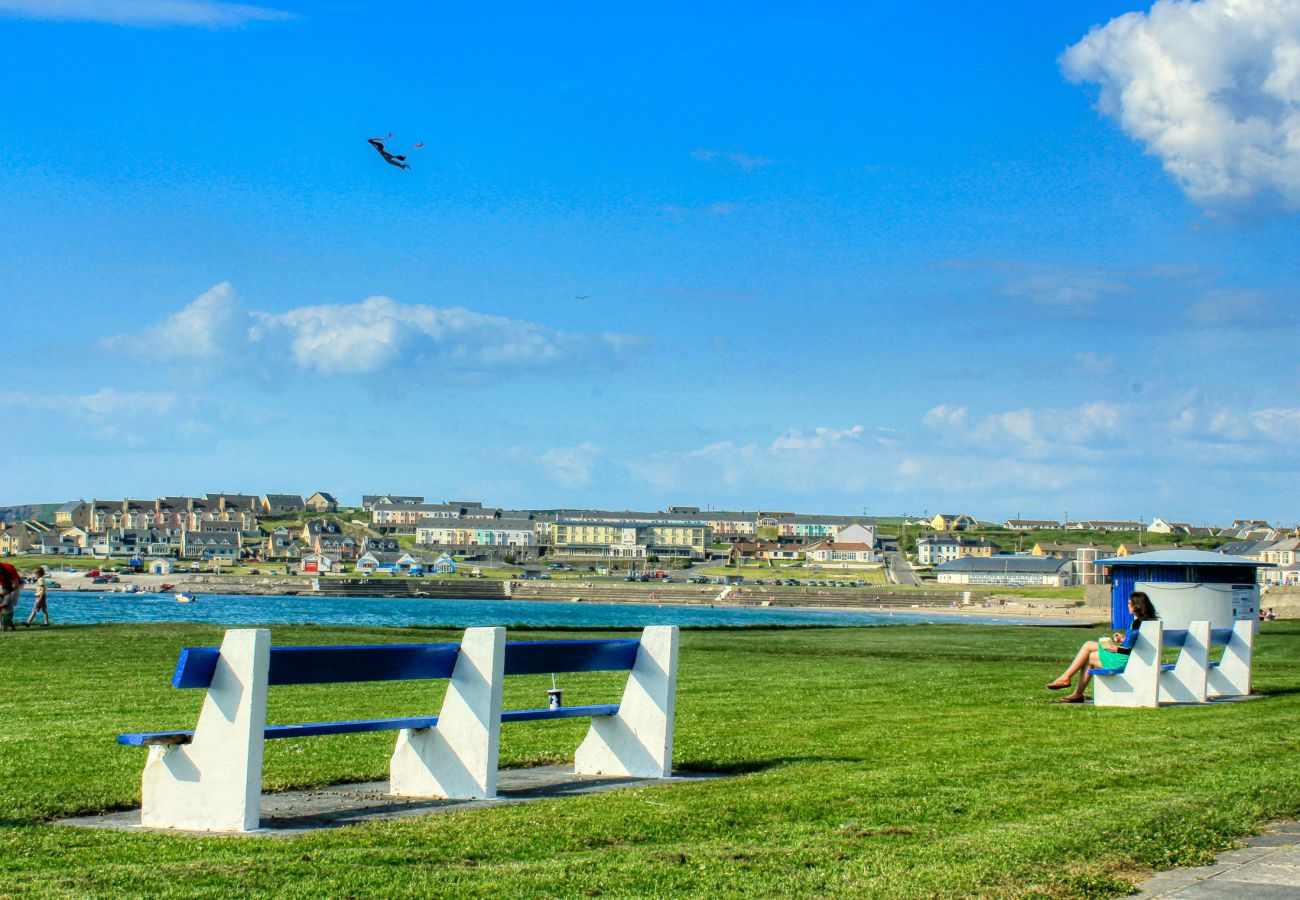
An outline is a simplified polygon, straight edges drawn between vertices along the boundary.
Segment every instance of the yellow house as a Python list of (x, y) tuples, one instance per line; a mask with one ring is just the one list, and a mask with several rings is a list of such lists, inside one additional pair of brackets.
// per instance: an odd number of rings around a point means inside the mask
[(55, 525), (62, 527), (84, 527), (89, 524), (90, 506), (84, 500), (77, 500), (66, 503), (55, 512)]
[(973, 517), (963, 514), (938, 514), (930, 520), (929, 526), (938, 532), (967, 530), (974, 527), (976, 523)]
[(16, 523), (0, 528), (0, 554), (7, 555), (17, 554), (27, 551), (31, 545), (31, 533), (23, 523)]
[(557, 553), (567, 555), (641, 559), (649, 556), (684, 556), (692, 558), (702, 558), (712, 538), (712, 529), (700, 524), (629, 522), (608, 522), (577, 520), (559, 520), (551, 528), (551, 545)]

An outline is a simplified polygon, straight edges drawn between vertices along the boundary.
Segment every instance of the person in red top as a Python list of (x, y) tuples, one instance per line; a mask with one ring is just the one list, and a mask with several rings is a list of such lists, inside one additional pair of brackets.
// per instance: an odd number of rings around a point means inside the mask
[(0, 562), (0, 631), (15, 631), (14, 618), (14, 611), (18, 600), (22, 582), (21, 577), (15, 567), (8, 563)]

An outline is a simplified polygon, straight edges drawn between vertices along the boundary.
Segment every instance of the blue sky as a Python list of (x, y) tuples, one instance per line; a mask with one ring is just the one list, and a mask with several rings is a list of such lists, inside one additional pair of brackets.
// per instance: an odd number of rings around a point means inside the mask
[[(471, 10), (337, 2), (243, 5), (197, 0), (0, 0), (0, 272), (0, 311), (11, 326), (0, 411), (20, 428), (0, 470), (0, 503), (214, 491), (398, 492), (525, 506), (778, 508), (876, 514), (964, 511), (983, 516), (1296, 520), (1300, 138), (1300, 9), (1270, 0), (1184, 3), (968, 4), (680, 4), (627, 13), (604, 4), (475, 4)], [(408, 172), (385, 165), (365, 139), (392, 132), (391, 150), (423, 141)]]

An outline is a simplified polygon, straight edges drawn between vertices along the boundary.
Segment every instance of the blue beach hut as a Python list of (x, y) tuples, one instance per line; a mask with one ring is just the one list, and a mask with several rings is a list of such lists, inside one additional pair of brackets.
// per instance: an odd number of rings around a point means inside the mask
[[(1096, 565), (1109, 568), (1111, 583), (1112, 628), (1125, 631), (1131, 624), (1132, 617), (1128, 609), (1128, 597), (1139, 583), (1153, 586), (1148, 591), (1162, 618), (1175, 627), (1185, 627), (1183, 608), (1200, 610), (1215, 607), (1237, 618), (1256, 618), (1258, 611), (1258, 589), (1255, 571), (1266, 564), (1243, 557), (1192, 549), (1171, 549), (1096, 560)], [(1215, 627), (1226, 627), (1229, 623), (1217, 622)], [(1169, 590), (1162, 590), (1158, 585), (1170, 585)]]

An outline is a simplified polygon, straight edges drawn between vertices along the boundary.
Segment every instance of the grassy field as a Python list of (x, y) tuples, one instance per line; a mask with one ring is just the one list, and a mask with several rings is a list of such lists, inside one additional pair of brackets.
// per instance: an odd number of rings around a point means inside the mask
[[(1265, 699), (1210, 708), (1128, 710), (1054, 705), (1043, 687), (1089, 632), (1076, 629), (930, 626), (848, 629), (695, 630), (683, 633), (675, 757), (677, 768), (731, 773), (731, 778), (361, 826), (286, 840), (81, 831), (49, 824), (59, 817), (137, 804), (144, 752), (113, 743), (117, 732), (192, 726), (201, 696), (167, 686), (179, 646), (216, 644), (220, 630), (198, 626), (68, 626), (0, 636), (0, 895), (301, 896), (415, 895), (420, 896), (915, 896), (1101, 897), (1123, 895), (1150, 869), (1200, 863), (1264, 821), (1299, 813), (1300, 624), (1270, 622), (1259, 639), (1257, 685)], [(269, 743), (265, 783), (280, 788), (385, 777), (393, 735), (351, 735)], [(274, 687), (269, 717), (284, 722), (426, 712), (437, 704), (428, 684)], [(510, 766), (569, 761), (585, 726), (571, 721), (507, 725), (502, 739), (502, 763)], [(445, 630), (276, 627), (276, 643), (421, 642), (455, 637)], [(560, 676), (569, 703), (616, 699), (618, 675)], [(539, 704), (549, 678), (513, 678), (507, 687), (506, 707)]]

